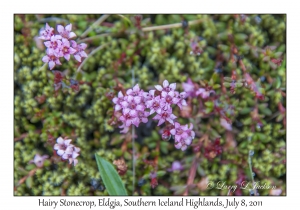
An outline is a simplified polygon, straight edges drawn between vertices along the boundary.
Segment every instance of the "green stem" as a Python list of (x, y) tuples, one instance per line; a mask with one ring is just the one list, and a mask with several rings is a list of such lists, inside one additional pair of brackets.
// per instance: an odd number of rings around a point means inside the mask
[[(182, 23), (176, 23), (172, 24), (158, 26), (154, 26), (142, 28), (142, 31), (148, 31), (161, 30), (174, 28), (178, 28), (182, 27)], [(188, 24), (188, 26), (194, 25), (198, 24), (202, 22), (203, 21), (199, 19), (197, 20), (189, 21)]]
[(109, 36), (112, 34), (108, 33), (104, 33), (102, 34), (101, 34), (90, 37), (79, 40), (78, 43), (81, 43), (90, 41), (103, 37)]
[[(132, 186), (133, 184), (133, 190), (132, 195), (134, 195), (135, 189), (135, 129), (133, 124), (132, 126), (132, 152), (133, 160), (132, 164), (133, 164), (132, 168), (133, 172), (133, 181)], [(135, 74), (134, 69), (130, 70), (132, 71), (132, 86), (134, 86), (135, 80)]]
[(110, 16), (106, 14), (104, 15), (103, 15), (89, 27), (80, 37), (82, 38), (86, 36), (95, 26), (100, 25), (101, 25), (101, 23), (105, 21), (105, 20)]
[(254, 178), (252, 168), (252, 162), (250, 152), (249, 150), (248, 157), (248, 162), (250, 173), (251, 178), (252, 182), (252, 189), (255, 193), (256, 196), (256, 190), (254, 188), (254, 183), (255, 185)]
[(81, 72), (80, 71), (82, 67), (92, 55), (93, 55), (97, 52), (104, 48), (104, 47), (108, 46), (108, 42), (107, 44), (104, 44), (100, 46), (95, 49), (89, 54), (87, 58), (85, 58), (78, 68), (77, 71), (77, 72)]

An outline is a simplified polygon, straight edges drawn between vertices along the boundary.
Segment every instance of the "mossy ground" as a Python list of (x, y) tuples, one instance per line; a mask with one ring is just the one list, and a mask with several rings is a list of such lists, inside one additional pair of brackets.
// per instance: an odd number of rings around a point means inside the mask
[[(220, 124), (219, 116), (183, 118), (182, 122), (193, 122), (197, 135), (196, 142), (205, 135), (212, 140), (221, 135), (222, 154), (211, 160), (206, 159), (201, 153), (197, 161), (197, 171), (188, 195), (226, 195), (229, 190), (209, 189), (204, 188), (205, 181), (224, 181), (228, 185), (234, 185), (240, 176), (244, 173), (246, 181), (252, 181), (247, 163), (249, 150), (253, 150), (252, 165), (255, 173), (254, 180), (276, 186), (282, 190), (282, 195), (286, 194), (286, 131), (283, 121), (284, 116), (279, 113), (278, 104), (286, 105), (286, 101), (281, 92), (285, 92), (286, 82), (285, 51), (286, 15), (247, 15), (243, 21), (244, 15), (143, 15), (142, 27), (179, 23), (183, 20), (203, 20), (200, 24), (191, 26), (187, 29), (180, 28), (152, 31), (142, 33), (125, 19), (117, 15), (112, 15), (100, 26), (95, 27), (87, 36), (91, 37), (105, 33), (109, 34), (88, 41), (87, 53), (104, 44), (108, 45), (87, 60), (82, 68), (83, 74), (77, 74), (78, 63), (73, 59), (54, 69), (64, 71), (67, 77), (77, 79), (83, 82), (78, 93), (68, 89), (62, 90), (55, 96), (53, 84), (54, 74), (45, 68), (40, 70), (43, 65), (42, 58), (46, 52), (42, 44), (34, 39), (47, 21), (52, 28), (59, 24), (73, 23), (73, 30), (79, 36), (101, 15), (27, 15), (15, 15), (14, 28), (14, 134), (15, 138), (14, 155), (14, 169), (15, 195), (108, 195), (102, 184), (94, 157), (95, 152), (110, 161), (123, 157), (128, 167), (127, 173), (122, 177), (129, 194), (132, 194), (132, 148), (130, 134), (121, 135), (118, 129), (108, 124), (112, 115), (113, 105), (106, 95), (110, 92), (117, 93), (114, 89), (118, 82), (126, 88), (132, 87), (132, 71), (136, 82), (145, 91), (166, 79), (179, 85), (190, 77), (194, 82), (210, 81), (214, 74), (214, 84), (221, 84), (220, 75), (230, 77), (233, 66), (229, 62), (231, 46), (228, 36), (232, 35), (249, 73), (255, 81), (259, 80), (266, 99), (257, 101), (248, 88), (238, 88), (235, 94), (221, 94), (220, 100), (235, 106), (232, 132), (226, 131)], [(136, 162), (136, 195), (171, 195), (183, 193), (195, 155), (191, 147), (185, 152), (175, 149), (173, 141), (165, 142), (161, 140), (158, 128), (153, 121), (150, 129), (144, 126), (137, 129), (136, 151), (138, 158)], [(74, 144), (81, 148), (78, 165), (73, 167), (55, 157), (50, 136), (56, 138), (60, 136), (69, 136)], [(46, 161), (43, 168), (38, 169), (35, 174), (18, 186), (18, 182), (36, 166), (28, 163), (36, 153), (52, 156), (51, 160)], [(259, 51), (267, 46), (277, 46), (275, 52), (282, 52), (283, 63), (279, 66), (275, 66), (270, 62), (263, 59), (263, 54)], [(151, 160), (158, 158), (158, 186), (152, 190), (148, 177), (152, 167), (145, 166), (144, 159)], [(200, 56), (190, 55), (190, 41), (199, 38), (199, 46), (204, 50)], [(182, 161), (184, 168), (182, 172), (166, 172), (175, 160)], [(252, 115), (255, 107), (264, 126), (258, 127), (254, 125)], [(259, 190), (260, 195), (270, 195), (270, 189)], [(220, 55), (225, 58), (219, 67), (217, 62)], [(237, 74), (242, 78), (242, 70), (236, 65)], [(242, 195), (249, 195), (249, 190), (243, 190)], [(43, 102), (36, 99), (42, 96), (46, 99)], [(124, 15), (133, 22), (132, 15)], [(125, 58), (120, 62), (123, 53), (127, 54)], [(221, 93), (220, 88), (216, 88), (217, 95)], [(195, 107), (199, 101), (193, 100)], [(181, 115), (177, 109), (176, 114)]]

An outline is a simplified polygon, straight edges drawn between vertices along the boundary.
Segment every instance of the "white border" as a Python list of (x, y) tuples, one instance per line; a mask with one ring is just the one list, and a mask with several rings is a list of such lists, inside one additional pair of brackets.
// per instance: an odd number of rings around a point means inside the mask
[[(287, 113), (287, 168), (288, 172), (287, 185), (287, 197), (260, 197), (255, 200), (263, 200), (263, 209), (282, 209), (287, 206), (291, 206), (295, 207), (300, 205), (298, 202), (300, 186), (296, 176), (300, 174), (299, 165), (299, 132), (299, 97), (300, 71), (299, 54), (300, 49), (299, 42), (299, 13), (296, 1), (262, 0), (255, 0), (247, 1), (235, 0), (231, 1), (217, 0), (179, 1), (181, 2), (155, 0), (147, 1), (113, 1), (109, 0), (103, 1), (59, 1), (55, 0), (45, 1), (26, 1), (2, 1), (0, 6), (1, 38), (1, 78), (0, 82), (1, 98), (1, 148), (0, 197), (0, 209), (10, 209), (15, 208), (22, 209), (38, 209), (38, 199), (42, 198), (58, 200), (63, 197), (13, 197), (13, 101), (13, 14), (18, 13), (112, 13), (136, 13), (140, 14), (145, 13), (195, 13), (193, 14), (205, 13), (287, 13), (287, 79), (288, 83), (287, 88), (288, 92)], [(93, 197), (65, 197), (71, 200), (96, 200), (99, 198)], [(256, 199), (252, 197), (242, 197), (247, 201)], [(154, 197), (144, 197), (145, 200), (149, 200), (154, 199)], [(72, 209), (75, 207), (63, 208), (66, 209)], [(120, 209), (133, 209), (124, 207)], [(179, 197), (173, 198), (171, 199), (181, 199)], [(224, 200), (228, 197), (220, 197)], [(171, 207), (179, 209), (183, 207)], [(206, 197), (212, 199), (215, 197)], [(96, 207), (103, 209), (105, 207)], [(44, 207), (48, 209), (51, 207)], [(118, 199), (124, 199), (120, 197)]]

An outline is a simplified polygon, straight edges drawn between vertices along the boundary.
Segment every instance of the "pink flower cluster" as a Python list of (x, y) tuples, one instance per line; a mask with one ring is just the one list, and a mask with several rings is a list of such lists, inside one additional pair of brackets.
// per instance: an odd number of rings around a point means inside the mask
[(76, 147), (69, 142), (73, 141), (71, 139), (67, 139), (65, 140), (61, 137), (60, 136), (57, 140), (57, 144), (54, 145), (54, 149), (57, 150), (57, 154), (63, 158), (61, 159), (68, 160), (69, 160), (69, 164), (70, 164), (74, 163), (74, 167), (78, 162), (78, 161), (76, 158), (79, 156), (80, 148)]
[[(176, 89), (176, 83), (169, 84), (168, 80), (164, 80), (163, 85), (156, 85), (154, 89), (147, 92), (141, 90), (138, 84), (131, 89), (127, 90), (125, 95), (120, 91), (117, 97), (114, 97), (112, 100), (115, 105), (115, 116), (118, 116), (118, 120), (123, 124), (119, 127), (123, 129), (120, 133), (127, 133), (131, 125), (138, 127), (141, 122), (145, 123), (148, 122), (148, 117), (153, 114), (157, 114), (152, 119), (158, 121), (158, 126), (166, 122), (170, 123), (176, 129), (181, 128), (179, 123), (175, 122), (176, 117), (173, 113), (172, 105), (177, 105), (180, 109), (188, 104), (185, 102), (186, 95), (185, 91), (180, 93), (174, 89)], [(177, 133), (174, 129), (173, 135), (175, 136), (175, 148), (185, 150), (191, 143), (195, 135), (192, 129), (192, 125), (189, 129), (187, 124), (186, 126), (182, 126), (183, 132), (179, 131)]]
[(208, 88), (197, 88), (193, 82), (189, 79), (188, 79), (187, 83), (183, 83), (183, 88), (187, 95), (188, 98), (188, 96), (192, 97), (196, 97), (201, 96), (201, 98), (205, 99), (209, 97), (212, 94), (216, 92), (207, 87)]
[(61, 65), (60, 58), (63, 57), (69, 61), (72, 54), (76, 60), (81, 63), (81, 57), (87, 57), (87, 55), (84, 51), (87, 46), (85, 43), (77, 44), (72, 38), (76, 37), (75, 33), (71, 31), (72, 29), (72, 24), (70, 24), (65, 27), (61, 25), (57, 25), (57, 30), (58, 34), (54, 34), (54, 29), (47, 24), (44, 29), (40, 31), (40, 35), (39, 39), (46, 40), (44, 43), (47, 48), (46, 51), (46, 55), (42, 59), (43, 62), (48, 63), (50, 70), (51, 70), (57, 65)]

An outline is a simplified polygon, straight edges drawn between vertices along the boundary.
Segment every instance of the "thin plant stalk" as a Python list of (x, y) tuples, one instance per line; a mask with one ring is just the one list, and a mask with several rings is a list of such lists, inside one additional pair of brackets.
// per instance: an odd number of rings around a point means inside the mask
[(85, 58), (78, 68), (77, 71), (77, 72), (81, 72), (80, 71), (82, 67), (93, 54), (94, 56), (94, 54), (102, 49), (108, 45), (109, 44), (104, 44), (100, 46), (95, 49), (89, 54), (87, 58)]
[[(178, 28), (182, 27), (182, 23), (173, 23), (175, 24), (170, 24), (166, 25), (156, 26), (146, 27), (142, 28), (142, 31), (146, 32), (147, 31), (161, 30), (174, 28)], [(193, 20), (188, 22), (188, 26), (194, 25), (198, 24), (202, 22), (203, 21), (199, 19), (197, 20)]]
[[(135, 129), (133, 124), (132, 126), (132, 156), (133, 156), (132, 160), (133, 160), (132, 164), (133, 176), (133, 180), (132, 184), (133, 186), (133, 190), (132, 194), (134, 195), (135, 189)], [(131, 70), (132, 74), (132, 86), (134, 86), (135, 80), (135, 76), (134, 69)]]
[(105, 21), (105, 20), (110, 16), (106, 14), (104, 15), (103, 15), (89, 27), (80, 37), (82, 38), (86, 36), (95, 26), (100, 25), (101, 25), (101, 23)]
[(252, 163), (250, 151), (249, 150), (248, 158), (248, 162), (250, 173), (252, 184), (252, 190), (254, 191), (255, 195), (257, 195), (256, 190), (254, 188), (255, 183), (252, 169)]

